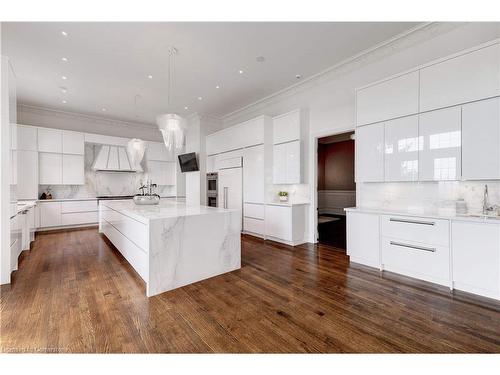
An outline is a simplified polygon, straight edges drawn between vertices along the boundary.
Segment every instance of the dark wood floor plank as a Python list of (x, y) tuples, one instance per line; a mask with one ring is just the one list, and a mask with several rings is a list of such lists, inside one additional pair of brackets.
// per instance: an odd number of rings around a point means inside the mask
[(0, 288), (0, 348), (3, 352), (150, 353), (190, 352), (273, 353), (357, 352), (370, 353), (426, 352), (447, 353), (476, 352), (500, 352), (500, 303), (462, 293), (451, 294), (446, 288), (412, 279), (351, 264), (344, 252), (330, 247), (307, 244), (293, 248), (288, 246), (247, 236), (242, 236), (242, 269), (149, 298), (145, 297), (145, 284), (107, 239), (92, 229), (38, 234), (31, 251), (22, 254), (18, 271), (14, 272), (12, 284)]

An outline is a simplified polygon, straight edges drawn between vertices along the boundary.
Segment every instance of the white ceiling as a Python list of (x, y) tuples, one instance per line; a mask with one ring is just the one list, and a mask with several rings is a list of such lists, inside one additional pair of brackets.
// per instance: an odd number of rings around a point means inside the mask
[[(302, 80), (411, 28), (418, 23), (279, 23), (108, 23), (2, 23), (2, 54), (10, 56), (18, 79), (18, 103), (39, 106), (129, 121), (153, 124), (157, 114), (173, 111), (185, 115), (195, 112), (219, 117), (298, 82), (296, 75), (301, 74)], [(174, 86), (171, 109), (167, 104), (167, 76), (168, 48), (171, 44), (179, 50), (175, 60)], [(66, 87), (68, 92), (64, 95), (58, 87)], [(258, 56), (264, 56), (265, 62), (255, 61)], [(68, 58), (68, 62), (61, 62), (62, 57)], [(147, 79), (150, 73), (154, 79)]]

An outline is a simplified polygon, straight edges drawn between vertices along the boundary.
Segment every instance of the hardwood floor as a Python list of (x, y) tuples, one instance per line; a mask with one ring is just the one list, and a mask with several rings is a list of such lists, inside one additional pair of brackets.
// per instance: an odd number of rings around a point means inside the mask
[(14, 273), (12, 285), (1, 287), (1, 316), (0, 347), (3, 352), (297, 352), (495, 352), (500, 353), (500, 303), (464, 294), (451, 295), (447, 289), (426, 283), (357, 266), (349, 265), (347, 255), (332, 248), (309, 245), (295, 248), (246, 236), (242, 239), (242, 269), (150, 298), (145, 297), (145, 284), (110, 243), (94, 229), (89, 229), (38, 235), (32, 250), (23, 254), (19, 270)]

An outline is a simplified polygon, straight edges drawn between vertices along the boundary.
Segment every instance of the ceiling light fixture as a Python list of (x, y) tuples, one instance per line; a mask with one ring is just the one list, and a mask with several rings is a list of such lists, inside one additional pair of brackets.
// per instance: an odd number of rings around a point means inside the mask
[(65, 87), (61, 87), (63, 86), (59, 87), (61, 91), (63, 94), (67, 93), (67, 88)]
[[(157, 124), (162, 134), (165, 145), (169, 151), (170, 150), (175, 147), (176, 150), (180, 150), (183, 146), (185, 137), (183, 119), (178, 115), (174, 113), (168, 113), (157, 116)], [(169, 52), (168, 71), (168, 104), (169, 110), (171, 106), (172, 86), (174, 67), (174, 58), (178, 51), (175, 47), (171, 46), (168, 51)]]
[(65, 104), (68, 102), (66, 100), (62, 100), (62, 103)]
[(200, 101), (203, 99), (200, 95), (198, 98), (199, 102)]
[(153, 79), (153, 76), (151, 74), (146, 77), (149, 79)]
[(68, 62), (68, 58), (64, 57), (62, 57), (61, 60), (63, 62)]
[(240, 73), (238, 74), (242, 74), (245, 72), (242, 70), (237, 71)]
[(190, 108), (187, 106), (185, 106), (184, 109), (187, 110)]
[(102, 112), (106, 112), (108, 110), (106, 108), (102, 108), (101, 110)]
[(298, 74), (294, 77), (297, 79), (301, 79), (303, 77), (299, 74)]
[(216, 87), (214, 88), (219, 89), (220, 87), (220, 85), (216, 85)]
[(64, 31), (61, 31), (62, 36), (67, 37), (68, 35), (68, 33), (67, 32), (63, 30)]
[(256, 61), (261, 63), (265, 61), (265, 57), (263, 56), (258, 56), (257, 58), (256, 56)]
[(63, 80), (67, 80), (67, 77), (65, 76), (61, 76), (62, 81)]

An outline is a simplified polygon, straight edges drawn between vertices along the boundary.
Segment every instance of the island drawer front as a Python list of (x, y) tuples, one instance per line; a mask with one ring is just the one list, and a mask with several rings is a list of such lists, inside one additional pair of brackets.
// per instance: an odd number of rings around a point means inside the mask
[(83, 212), (63, 213), (61, 216), (62, 225), (72, 225), (89, 224), (98, 223), (98, 212), (96, 211), (94, 212)]
[(148, 226), (133, 219), (114, 210), (106, 208), (103, 208), (101, 212), (101, 217), (117, 229), (121, 233), (125, 236), (135, 244), (147, 252), (149, 249), (149, 243)]
[(392, 215), (381, 215), (381, 235), (387, 237), (395, 238), (408, 241), (432, 244), (443, 246), (449, 246), (449, 235), (450, 231), (449, 226), (449, 221), (441, 219), (425, 218)]
[(108, 222), (104, 219), (101, 223), (101, 229), (108, 239), (111, 241), (124, 257), (132, 266), (146, 283), (148, 282), (148, 254), (141, 249), (121, 233)]
[(419, 243), (384, 237), (382, 239), (382, 261), (383, 269), (432, 282), (445, 285), (449, 285), (450, 277), (450, 254), (449, 247), (436, 245), (423, 245)]
[(257, 219), (244, 217), (243, 221), (243, 225), (244, 231), (262, 235), (264, 234), (264, 220)]
[(244, 206), (244, 216), (246, 217), (263, 220), (264, 218), (265, 207), (263, 204), (259, 204), (245, 203)]
[(98, 207), (96, 199), (91, 201), (78, 201), (66, 202), (62, 202), (61, 209), (61, 213), (66, 213), (85, 212), (98, 211)]

